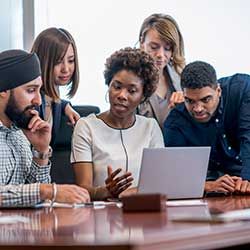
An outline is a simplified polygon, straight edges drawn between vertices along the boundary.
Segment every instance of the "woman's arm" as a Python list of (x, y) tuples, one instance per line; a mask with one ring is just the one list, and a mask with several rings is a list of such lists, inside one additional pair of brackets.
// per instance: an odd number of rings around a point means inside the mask
[(93, 184), (93, 164), (90, 162), (83, 162), (81, 163), (76, 163), (72, 164), (74, 169), (76, 181), (76, 184), (88, 190), (90, 194), (91, 200), (104, 200), (108, 198), (118, 198), (119, 194), (125, 190), (132, 184), (133, 178), (131, 177), (131, 173), (128, 172), (118, 177), (117, 175), (121, 172), (121, 169), (116, 169), (114, 172), (110, 166), (107, 167), (107, 179), (105, 180), (105, 184), (102, 186), (94, 187)]
[(109, 196), (108, 190), (105, 190), (104, 187), (101, 191), (100, 188), (101, 187), (94, 187), (93, 184), (93, 163), (91, 162), (83, 162), (79, 163), (73, 163), (72, 165), (74, 170), (76, 182), (76, 184), (87, 189), (90, 194), (91, 200), (102, 200), (108, 198)]
[(80, 120), (80, 115), (76, 112), (70, 104), (69, 102), (65, 107), (65, 108), (64, 112), (66, 116), (67, 116), (69, 120), (69, 124), (73, 126), (75, 125), (75, 124), (78, 120), (79, 118)]

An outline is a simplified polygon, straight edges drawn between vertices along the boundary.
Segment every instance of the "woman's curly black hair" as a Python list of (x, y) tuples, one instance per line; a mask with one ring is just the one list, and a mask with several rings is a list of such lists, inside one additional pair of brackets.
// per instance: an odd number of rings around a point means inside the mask
[(131, 71), (137, 75), (142, 80), (143, 86), (144, 101), (151, 96), (156, 89), (158, 83), (159, 77), (158, 69), (155, 65), (152, 57), (139, 49), (127, 47), (118, 51), (114, 52), (110, 57), (106, 59), (104, 75), (105, 80), (105, 84), (109, 86), (111, 81), (115, 74), (122, 70), (126, 70)]

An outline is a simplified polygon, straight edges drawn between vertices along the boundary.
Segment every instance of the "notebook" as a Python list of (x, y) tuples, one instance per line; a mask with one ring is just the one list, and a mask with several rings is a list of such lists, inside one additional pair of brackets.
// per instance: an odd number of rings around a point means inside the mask
[(210, 152), (211, 148), (209, 147), (167, 147), (165, 148), (145, 148), (143, 151), (142, 161), (139, 180), (138, 193), (159, 193), (166, 194), (168, 199), (178, 199), (199, 198), (203, 196), (205, 182), (206, 178)]

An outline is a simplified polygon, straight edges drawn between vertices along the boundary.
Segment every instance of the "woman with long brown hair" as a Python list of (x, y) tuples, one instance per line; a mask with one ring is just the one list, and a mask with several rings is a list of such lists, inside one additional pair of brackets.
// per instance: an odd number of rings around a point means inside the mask
[(41, 91), (42, 100), (42, 104), (40, 108), (40, 116), (52, 125), (52, 137), (51, 146), (55, 142), (56, 133), (59, 129), (62, 114), (64, 114), (68, 117), (71, 124), (74, 125), (80, 117), (78, 113), (72, 108), (69, 102), (60, 98), (59, 87), (67, 85), (69, 86), (68, 98), (72, 98), (75, 94), (78, 88), (79, 82), (79, 70), (77, 50), (75, 42), (71, 34), (67, 30), (60, 28), (48, 28), (40, 33), (34, 41), (31, 51), (37, 53), (41, 66), (41, 73), (43, 84)]
[(162, 128), (165, 120), (170, 110), (174, 105), (183, 101), (183, 97), (180, 86), (180, 75), (185, 65), (184, 50), (184, 41), (178, 25), (176, 21), (171, 16), (163, 14), (153, 14), (145, 19), (140, 29), (139, 38), (140, 48), (152, 56), (155, 62), (156, 67), (159, 69), (159, 80), (157, 88), (154, 94), (145, 102), (139, 106), (138, 111), (139, 114), (149, 117), (154, 117)]

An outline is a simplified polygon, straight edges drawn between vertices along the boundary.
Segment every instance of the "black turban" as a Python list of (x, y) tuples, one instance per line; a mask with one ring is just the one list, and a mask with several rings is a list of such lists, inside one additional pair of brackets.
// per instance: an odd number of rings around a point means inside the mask
[(39, 59), (35, 53), (29, 53), (25, 51), (21, 50), (8, 50), (0, 53), (0, 92), (15, 88), (26, 83), (31, 81), (35, 79), (42, 74), (41, 73)]

